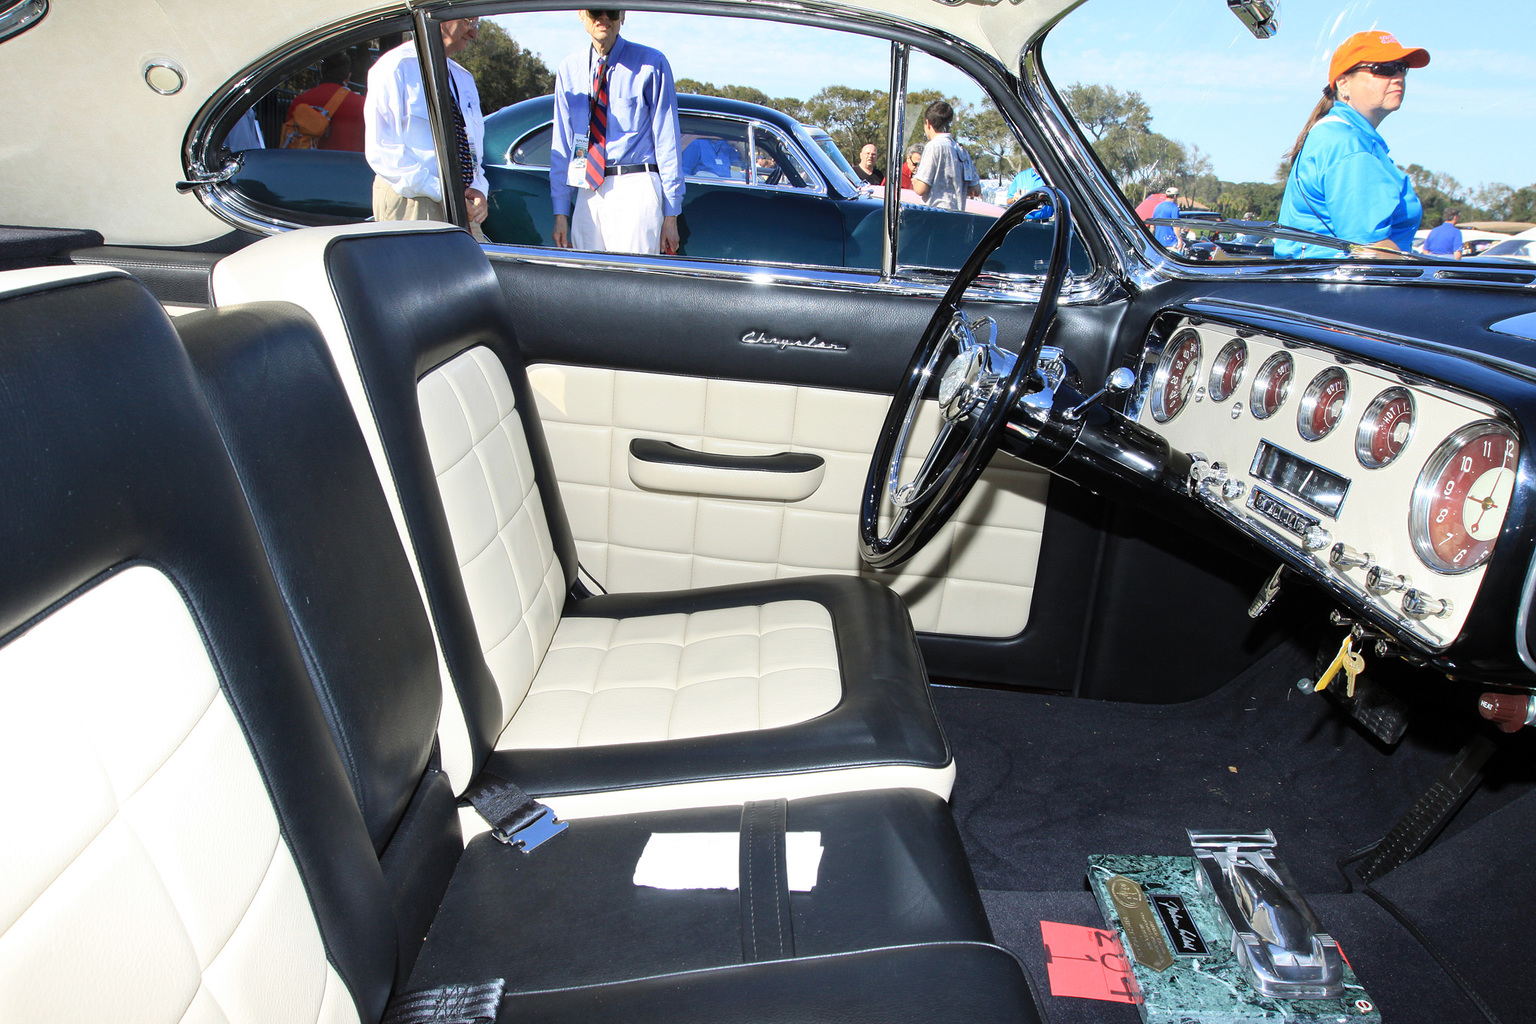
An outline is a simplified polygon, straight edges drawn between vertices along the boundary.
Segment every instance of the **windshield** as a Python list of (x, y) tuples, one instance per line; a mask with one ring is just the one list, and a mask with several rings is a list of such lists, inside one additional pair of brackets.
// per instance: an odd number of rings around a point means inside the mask
[(807, 127), (807, 132), (815, 143), (852, 182), (858, 183), (860, 179), (830, 136), (821, 129)]
[(1178, 0), (1150, 5), (1141, 0), (1096, 0), (1082, 5), (1051, 31), (1042, 47), (1042, 65), (1088, 141), (1158, 245), (1181, 259), (1477, 258), (1490, 234), (1503, 239), (1536, 223), (1536, 74), (1504, 5), (1461, 5), (1452, 17), (1438, 0), (1284, 0), (1277, 34), (1260, 39), (1220, 0)]

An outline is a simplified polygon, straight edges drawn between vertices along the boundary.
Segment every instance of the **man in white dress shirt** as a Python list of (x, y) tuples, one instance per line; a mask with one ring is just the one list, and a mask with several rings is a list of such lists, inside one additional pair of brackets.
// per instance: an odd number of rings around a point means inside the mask
[[(368, 94), (364, 106), (366, 159), (374, 171), (373, 206), (374, 220), (448, 220), (425, 89), (414, 41), (408, 40), (381, 56), (368, 73)], [(450, 139), (457, 137), (465, 178), (460, 184), (466, 199), (472, 232), (478, 240), (485, 241), (479, 225), (486, 219), (488, 185), (482, 166), (484, 125), (478, 90), (470, 72), (451, 59), (447, 63), (458, 115)], [(444, 49), (450, 58), (460, 52), (478, 36), (478, 18), (448, 20), (440, 24)]]

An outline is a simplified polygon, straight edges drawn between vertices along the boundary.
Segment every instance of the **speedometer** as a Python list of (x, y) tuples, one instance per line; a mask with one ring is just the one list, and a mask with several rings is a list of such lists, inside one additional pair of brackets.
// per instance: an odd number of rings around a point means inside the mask
[(1201, 361), (1201, 344), (1199, 335), (1195, 330), (1187, 329), (1177, 334), (1163, 350), (1152, 381), (1152, 415), (1157, 422), (1167, 422), (1179, 413), (1188, 401), (1195, 385)]
[(1284, 404), (1288, 396), (1294, 369), (1293, 359), (1288, 353), (1280, 352), (1272, 355), (1263, 363), (1255, 377), (1250, 397), (1250, 409), (1255, 418), (1266, 419), (1275, 414)]
[(1414, 547), (1421, 561), (1434, 570), (1449, 574), (1464, 573), (1484, 563), (1490, 555), (1514, 491), (1519, 444), (1511, 430), (1495, 420), (1482, 420), (1460, 428), (1442, 442), (1425, 465), (1414, 488), (1409, 524)]
[(1307, 441), (1316, 441), (1328, 435), (1342, 418), (1348, 397), (1348, 379), (1344, 371), (1336, 366), (1323, 370), (1314, 377), (1303, 394), (1299, 407), (1297, 422), (1299, 432)]

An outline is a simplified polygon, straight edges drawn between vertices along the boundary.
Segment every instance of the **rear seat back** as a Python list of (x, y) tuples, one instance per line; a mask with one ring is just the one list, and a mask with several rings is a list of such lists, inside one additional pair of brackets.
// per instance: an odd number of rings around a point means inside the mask
[(376, 1020), (389, 996), (397, 961), (397, 931), (388, 888), (291, 632), (255, 528), (184, 351), (159, 305), (141, 285), (116, 271), (69, 269), (8, 274), (0, 280), (0, 494), (6, 522), (0, 533), (0, 771), (1, 860), (6, 866), (0, 900), (0, 1019), (35, 1021), (134, 1018), (320, 1021)]
[(442, 694), (430, 626), (355, 417), (350, 412), (322, 340), (311, 318), (295, 305), (273, 302), (184, 315), (174, 324), (191, 358), (251, 509), (327, 722), (387, 879), (400, 927), (399, 980), (403, 982), (462, 851), (455, 795), (433, 752)]

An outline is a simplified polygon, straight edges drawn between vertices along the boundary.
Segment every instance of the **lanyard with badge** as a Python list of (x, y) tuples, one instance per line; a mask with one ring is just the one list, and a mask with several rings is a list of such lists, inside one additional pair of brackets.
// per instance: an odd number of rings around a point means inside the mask
[[(596, 103), (595, 88), (594, 94), (589, 97), (589, 131), (574, 138), (572, 154), (567, 173), (567, 184), (576, 188), (591, 188), (588, 179), (588, 155), (592, 109)], [(607, 68), (600, 58), (599, 72), (606, 73)], [(590, 67), (590, 54), (589, 50), (589, 69)], [(606, 140), (602, 143), (606, 146)]]

